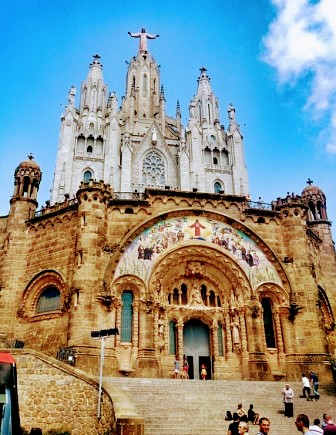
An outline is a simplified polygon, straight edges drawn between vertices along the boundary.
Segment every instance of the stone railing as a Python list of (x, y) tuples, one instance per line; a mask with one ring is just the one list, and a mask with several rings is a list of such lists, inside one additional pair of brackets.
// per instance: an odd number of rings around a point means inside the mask
[(56, 433), (63, 433), (67, 431), (73, 435), (102, 435), (108, 433), (112, 435), (131, 434), (144, 435), (144, 420), (137, 413), (132, 404), (128, 403), (128, 399), (115, 389), (103, 385), (100, 418), (97, 417), (98, 392), (98, 379), (89, 374), (61, 362), (36, 351), (23, 349), (2, 349), (1, 352), (11, 352), (17, 364), (19, 405), (21, 425), (28, 433), (33, 427), (42, 429), (43, 433), (52, 430)]

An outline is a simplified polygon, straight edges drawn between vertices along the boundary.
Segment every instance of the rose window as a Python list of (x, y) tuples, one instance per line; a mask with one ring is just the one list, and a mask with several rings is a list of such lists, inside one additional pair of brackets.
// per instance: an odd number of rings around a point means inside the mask
[(143, 162), (142, 175), (143, 183), (155, 185), (161, 185), (165, 184), (165, 171), (164, 162), (160, 155), (154, 151), (147, 154)]

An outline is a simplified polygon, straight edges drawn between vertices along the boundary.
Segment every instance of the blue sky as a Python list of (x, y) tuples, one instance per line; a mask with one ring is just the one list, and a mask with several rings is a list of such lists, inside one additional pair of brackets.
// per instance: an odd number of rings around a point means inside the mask
[(56, 0), (2, 0), (0, 21), (1, 35), (0, 125), (1, 169), (2, 177), (0, 201), (0, 215), (8, 215), (10, 198), (13, 193), (13, 176), (16, 166), (32, 152), (43, 173), (38, 199), (40, 207), (49, 198), (57, 152), (61, 114), (67, 102), (68, 91), (73, 84), (77, 88), (76, 103), (78, 107), (81, 82), (86, 79), (89, 65), (95, 52), (100, 54), (105, 82), (110, 91), (116, 91), (120, 103), (125, 91), (126, 62), (138, 52), (138, 40), (130, 37), (127, 32), (138, 32), (144, 26), (149, 33), (160, 34), (159, 38), (149, 42), (149, 50), (161, 67), (161, 82), (165, 89), (167, 114), (175, 116), (176, 100), (180, 101), (183, 122), (186, 123), (189, 102), (195, 93), (200, 67), (206, 67), (215, 94), (218, 98), (222, 125), (228, 126), (227, 107), (230, 102), (235, 106), (237, 119), (243, 133), (251, 196), (256, 201), (260, 195), (266, 203), (290, 193), (300, 194), (309, 176), (326, 194), (329, 220), (336, 221), (335, 169), (336, 157), (336, 0), (285, 0), (159, 1)]

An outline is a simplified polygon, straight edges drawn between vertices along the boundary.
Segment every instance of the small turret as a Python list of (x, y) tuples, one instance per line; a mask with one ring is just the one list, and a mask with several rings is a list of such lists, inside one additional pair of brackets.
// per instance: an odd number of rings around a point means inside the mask
[(308, 220), (312, 222), (321, 221), (327, 221), (326, 198), (324, 193), (318, 186), (311, 184), (314, 182), (308, 178), (307, 182), (308, 186), (305, 187), (302, 192), (301, 195), (303, 203), (307, 205), (309, 209), (308, 212)]
[(27, 210), (23, 213), (26, 219), (32, 217), (38, 205), (37, 198), (39, 187), (42, 177), (42, 173), (38, 164), (34, 160), (33, 154), (29, 154), (28, 159), (20, 163), (18, 167), (16, 168), (14, 176), (14, 191), (13, 196), (10, 201), (11, 207), (11, 213), (17, 209), (19, 203), (22, 203)]

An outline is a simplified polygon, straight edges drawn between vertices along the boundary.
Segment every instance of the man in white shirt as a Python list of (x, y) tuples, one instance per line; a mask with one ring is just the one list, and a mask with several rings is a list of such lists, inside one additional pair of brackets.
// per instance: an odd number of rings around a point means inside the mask
[(303, 372), (302, 376), (303, 392), (303, 397), (307, 398), (307, 400), (309, 400), (310, 390), (310, 384), (309, 380)]
[(309, 429), (310, 432), (315, 435), (319, 435), (323, 434), (323, 430), (320, 425), (320, 419), (316, 418), (315, 420), (314, 418), (314, 425), (310, 426)]

